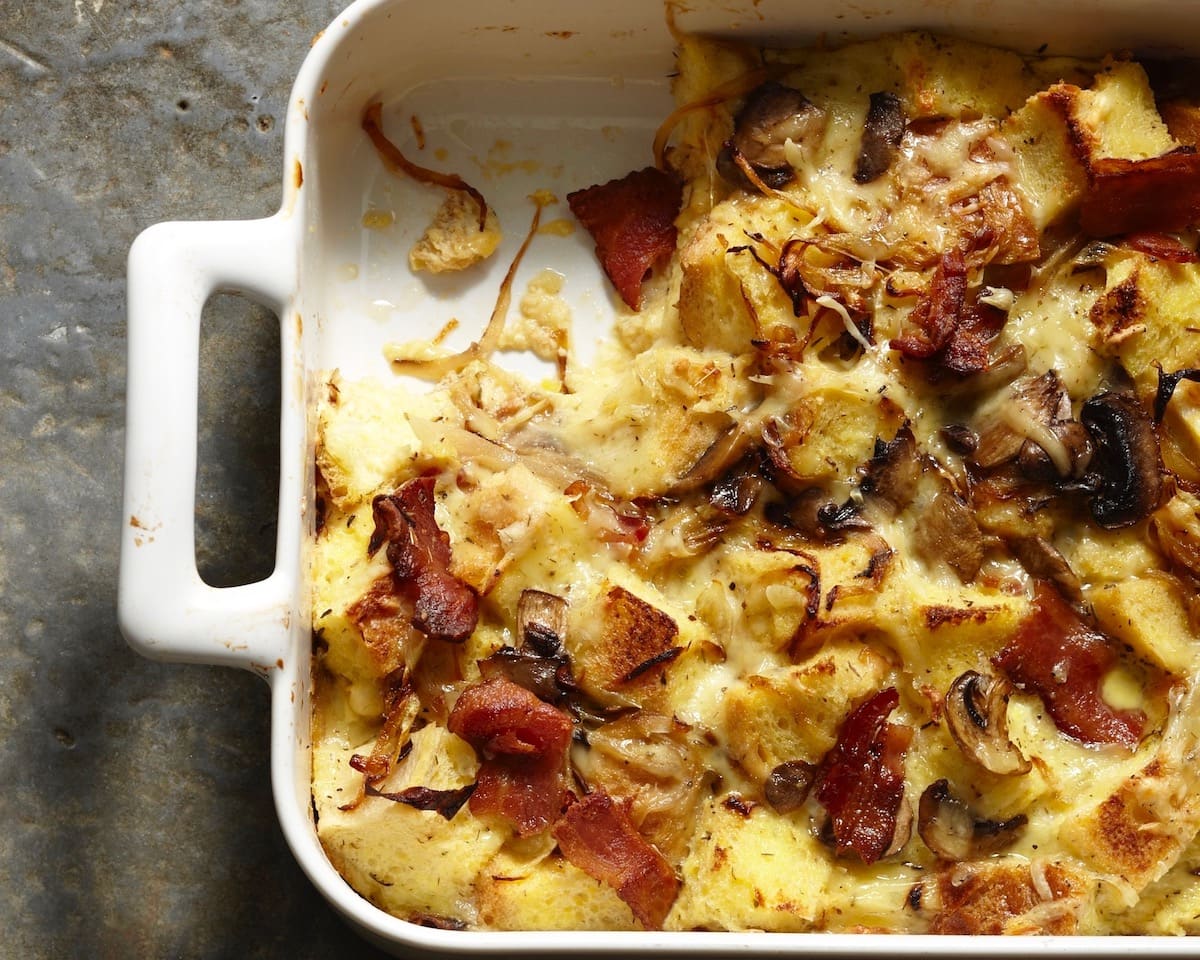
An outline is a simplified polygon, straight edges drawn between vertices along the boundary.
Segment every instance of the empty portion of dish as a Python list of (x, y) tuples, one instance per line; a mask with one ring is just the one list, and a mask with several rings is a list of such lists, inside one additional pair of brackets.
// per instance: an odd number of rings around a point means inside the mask
[[(1200, 913), (1200, 824), (1197, 582), (1200, 577), (1200, 276), (1194, 227), (1200, 220), (1200, 89), (1127, 59), (1044, 59), (916, 32), (826, 49), (764, 50), (691, 36), (679, 39), (676, 103), (654, 143), (658, 164), (565, 198), (614, 286), (612, 336), (584, 363), (558, 273), (544, 271), (517, 285), (511, 268), (491, 316), (452, 317), (479, 332), (472, 348), (452, 352), (437, 342), (379, 345), (398, 369), (433, 385), (329, 377), (318, 413), (316, 463), (322, 511), (313, 549), (315, 664), (313, 792), (320, 838), (333, 865), (372, 904), (415, 923), (474, 929), (629, 929), (980, 933), (1193, 933)], [(537, 215), (557, 197), (532, 196), (526, 267), (571, 230), (547, 230)], [(553, 371), (540, 381), (505, 369), (511, 351), (532, 352)], [(454, 233), (487, 226), (482, 203), (452, 222)]]

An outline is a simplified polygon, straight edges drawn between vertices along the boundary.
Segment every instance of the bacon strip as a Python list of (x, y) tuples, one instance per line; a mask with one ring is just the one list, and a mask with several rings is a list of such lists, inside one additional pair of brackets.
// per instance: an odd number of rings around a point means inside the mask
[(427, 636), (452, 642), (462, 642), (474, 631), (478, 616), (478, 598), (473, 589), (450, 572), (451, 549), (448, 535), (438, 527), (434, 514), (434, 477), (421, 477), (406, 482), (394, 494), (377, 496), (373, 503), (375, 527), (367, 549), (372, 556), (386, 541), (388, 559), (403, 593), (414, 603), (413, 624)]
[(656, 168), (649, 167), (608, 182), (570, 193), (567, 198), (571, 210), (593, 237), (602, 267), (625, 303), (633, 310), (640, 309), (642, 299), (641, 284), (650, 271), (670, 257), (676, 246), (675, 219), (682, 203), (682, 186), (675, 177)]
[(513, 825), (519, 837), (543, 832), (557, 819), (568, 799), (565, 760), (573, 731), (571, 718), (512, 681), (498, 677), (467, 687), (457, 700), (448, 720), (448, 729), (472, 745), (482, 761), (475, 790), (468, 803), (474, 815), (495, 815)]
[(1128, 234), (1120, 239), (1122, 244), (1158, 260), (1183, 264), (1200, 262), (1200, 254), (1177, 238), (1169, 234), (1145, 231)]
[(471, 812), (477, 816), (496, 816), (509, 823), (521, 838), (542, 833), (554, 823), (569, 800), (562, 760), (528, 761), (499, 757), (482, 763), (469, 804)]
[(1116, 660), (1116, 648), (1111, 640), (1085, 623), (1050, 584), (1038, 582), (1032, 610), (1018, 626), (1012, 640), (992, 661), (1020, 690), (1038, 694), (1059, 731), (1071, 737), (1090, 744), (1115, 743), (1132, 750), (1137, 747), (1145, 728), (1146, 716), (1141, 710), (1115, 710), (1102, 699), (1099, 685)]
[(1200, 155), (1192, 149), (1141, 160), (1106, 158), (1093, 161), (1090, 170), (1090, 182), (1081, 205), (1080, 220), (1083, 231), (1092, 237), (1105, 237), (1144, 231), (1169, 231), (1180, 230), (1200, 223)]
[(932, 277), (929, 290), (909, 316), (909, 321), (917, 327), (890, 342), (891, 347), (914, 359), (928, 359), (944, 348), (961, 321), (967, 286), (966, 264), (962, 250), (957, 247), (944, 253)]
[(671, 867), (659, 851), (639, 834), (629, 817), (630, 800), (617, 801), (601, 790), (596, 790), (571, 806), (553, 828), (552, 833), (566, 859), (589, 875), (613, 888), (646, 929), (660, 929), (679, 891), (679, 881)]
[(873, 696), (854, 710), (843, 723), (837, 743), (823, 760), (819, 769), (815, 796), (830, 815), (836, 851), (840, 856), (852, 851), (866, 864), (874, 863), (886, 853), (895, 836), (898, 813), (904, 796), (904, 756), (912, 737), (911, 728), (885, 722), (900, 701), (896, 688), (888, 688)]
[(1008, 318), (1003, 311), (983, 303), (976, 303), (963, 311), (960, 323), (954, 328), (944, 349), (941, 359), (942, 365), (954, 373), (968, 375), (988, 370), (993, 363), (990, 347)]

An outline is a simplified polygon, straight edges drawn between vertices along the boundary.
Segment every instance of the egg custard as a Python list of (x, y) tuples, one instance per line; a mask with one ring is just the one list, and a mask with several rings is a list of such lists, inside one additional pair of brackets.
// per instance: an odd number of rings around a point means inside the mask
[[(1200, 220), (1200, 113), (1178, 74), (1117, 56), (1094, 61), (1038, 58), (915, 32), (832, 48), (773, 51), (685, 36), (677, 49), (676, 110), (658, 133), (655, 166), (568, 197), (622, 300), (609, 341), (586, 369), (569, 352), (570, 315), (550, 274), (525, 289), (520, 328), (487, 335), (463, 355), (395, 347), (397, 367), (437, 378), (430, 392), (330, 375), (319, 416), (316, 461), (323, 511), (314, 546), (315, 695), (313, 789), (319, 834), (331, 861), (362, 896), (400, 918), (452, 928), (1111, 934), (1194, 933), (1200, 925), (1200, 605), (1200, 277), (1194, 228)], [(558, 360), (559, 379), (537, 384), (503, 369), (493, 349), (507, 344)]]

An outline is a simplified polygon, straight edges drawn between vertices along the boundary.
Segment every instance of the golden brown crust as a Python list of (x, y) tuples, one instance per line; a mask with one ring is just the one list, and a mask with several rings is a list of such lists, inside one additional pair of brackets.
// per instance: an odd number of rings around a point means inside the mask
[[(1076, 911), (1085, 888), (1081, 875), (1061, 865), (1052, 863), (1043, 865), (1010, 864), (949, 866), (941, 870), (934, 881), (938, 907), (930, 921), (929, 932), (936, 934), (993, 935), (1014, 932), (1056, 934), (1070, 934), (1076, 932), (1078, 925)], [(1045, 910), (1049, 903), (1055, 909)]]
[(623, 587), (615, 584), (608, 590), (599, 604), (598, 613), (602, 620), (600, 641), (580, 656), (581, 676), (590, 684), (604, 689), (629, 693), (644, 691), (661, 682), (661, 674), (670, 662), (665, 657), (673, 646), (679, 631), (674, 619)]
[[(1190, 501), (1120, 528), (1103, 524), (1094, 504), (1109, 468), (1089, 403), (1131, 381), (1148, 409), (1157, 372), (1196, 368), (1200, 281), (1193, 231), (1088, 242), (1083, 217), (1107, 163), (1139, 165), (1177, 152), (1141, 66), (1126, 60), (1047, 62), (924, 34), (904, 34), (833, 49), (761, 51), (685, 39), (678, 86), (690, 102), (721, 86), (716, 99), (670, 123), (662, 162), (689, 175), (675, 259), (638, 314), (623, 312), (590, 367), (560, 355), (559, 380), (535, 385), (482, 361), (436, 387), (427, 401), (364, 404), (347, 385), (324, 431), (338, 484), (316, 553), (326, 559), (315, 626), (324, 640), (317, 779), (321, 837), (360, 889), (397, 915), (515, 929), (637, 927), (617, 889), (564, 861), (552, 829), (536, 836), (481, 817), (470, 803), (439, 829), (449, 849), (488, 827), (495, 845), (447, 901), (437, 869), (406, 868), (406, 888), (375, 889), (355, 862), (379, 850), (389, 822), (438, 815), (369, 795), (352, 815), (332, 804), (347, 747), (363, 755), (379, 735), (380, 684), (403, 665), (422, 711), (389, 790), (483, 790), (487, 760), (475, 757), (444, 784), (437, 764), (454, 751), (445, 716), (480, 677), (496, 671), (569, 719), (571, 735), (554, 802), (606, 795), (624, 811), (621, 835), (654, 846), (680, 886), (658, 865), (651, 925), (677, 929), (1000, 935), (1170, 931), (1155, 902), (1194, 881), (1187, 849), (1200, 826), (1194, 759), (1200, 752), (1196, 604), (1160, 583), (1189, 584), (1196, 565)], [(454, 572), (480, 593), (479, 625), (461, 647), (412, 634), (410, 610), (362, 559), (344, 515), (382, 484), (435, 474)], [(1045, 590), (1110, 639), (1120, 656), (1091, 658), (1026, 625)], [(1147, 719), (1115, 746), (1091, 745), (1052, 693), (1062, 687)], [(863, 185), (856, 166), (876, 90), (904, 104), (899, 145)], [(860, 710), (883, 699), (903, 735), (886, 798), (859, 795), (892, 724), (851, 736)], [(1155, 429), (1167, 470), (1200, 447), (1187, 379)], [(767, 79), (823, 114), (824, 136), (798, 135), (796, 118), (746, 110), (747, 95)], [(530, 590), (554, 594), (564, 622), (534, 644), (521, 625), (520, 598)], [(719, 153), (739, 129), (784, 151), (771, 176)], [(1027, 679), (1010, 647), (1025, 631), (1048, 668)], [(367, 430), (346, 418), (368, 406), (377, 414), (381, 450), (356, 455)], [(870, 844), (845, 840), (838, 827), (856, 816), (871, 824)], [(393, 451), (390, 429), (407, 420), (414, 435)], [(540, 787), (523, 769), (519, 789)]]

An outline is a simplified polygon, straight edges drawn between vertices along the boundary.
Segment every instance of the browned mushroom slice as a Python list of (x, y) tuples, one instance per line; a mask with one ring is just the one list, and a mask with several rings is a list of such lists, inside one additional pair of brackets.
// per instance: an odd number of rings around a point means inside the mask
[(825, 123), (825, 113), (806, 98), (800, 91), (771, 80), (750, 93), (735, 119), (734, 135), (717, 157), (717, 169), (725, 179), (737, 186), (747, 186), (747, 178), (736, 163), (735, 156), (739, 155), (753, 168), (753, 172), (766, 186), (777, 189), (789, 183), (794, 177), (794, 171), (787, 159), (785, 145), (789, 140), (798, 146), (822, 130)]
[(816, 767), (812, 764), (799, 760), (791, 760), (780, 764), (772, 770), (764, 785), (764, 794), (768, 803), (778, 812), (787, 813), (801, 808), (806, 801), (815, 778)]
[(744, 454), (753, 438), (753, 433), (741, 422), (731, 422), (717, 436), (700, 456), (679, 478), (670, 488), (669, 495), (677, 496), (713, 482), (737, 463)]
[(1011, 394), (999, 409), (980, 426), (977, 447), (972, 458), (975, 464), (982, 469), (991, 469), (1016, 458), (1021, 450), (1027, 430), (1019, 429), (1033, 422), (1045, 428), (1062, 412), (1065, 399), (1069, 417), (1069, 402), (1056, 372), (1050, 370), (1036, 378), (1012, 384)]
[(1020, 472), (1029, 479), (1051, 481), (1070, 478), (1081, 479), (1090, 464), (1094, 450), (1090, 433), (1081, 423), (1075, 420), (1054, 420), (1047, 426), (1052, 439), (1039, 442), (1029, 439), (1023, 443), (1017, 458), (1017, 465)]
[(900, 97), (888, 92), (871, 93), (864, 131), (854, 175), (855, 182), (861, 184), (870, 183), (882, 175), (890, 166), (900, 145), (905, 129), (906, 121)]
[(1090, 464), (1093, 453), (1091, 432), (1080, 428), (1079, 423), (1071, 418), (1070, 399), (1056, 371), (1050, 370), (1038, 377), (1014, 384), (1010, 395), (980, 429), (978, 447), (971, 458), (977, 467), (987, 470), (1015, 460), (1021, 472), (1031, 480), (1081, 479)]
[(771, 522), (798, 532), (808, 539), (823, 542), (841, 542), (848, 532), (870, 530), (870, 523), (859, 513), (860, 505), (854, 498), (849, 498), (840, 504), (830, 498), (824, 489), (813, 486), (805, 489), (784, 501), (773, 501), (767, 505), (766, 516)]
[(980, 439), (978, 434), (967, 426), (960, 424), (951, 424), (941, 429), (940, 433), (947, 446), (953, 451), (961, 455), (972, 455), (979, 446)]
[(903, 510), (915, 496), (921, 471), (921, 462), (914, 435), (909, 424), (905, 423), (890, 442), (876, 438), (873, 455), (867, 464), (861, 486), (863, 493), (884, 500), (896, 510)]
[(759, 456), (747, 456), (715, 482), (709, 496), (709, 503), (714, 509), (727, 516), (744, 516), (752, 509), (762, 491), (765, 481), (764, 471)]
[(524, 589), (518, 602), (518, 633), (524, 645), (531, 648), (542, 657), (552, 657), (562, 654), (567, 630), (567, 620), (568, 602), (559, 596), (535, 589)]
[(1027, 823), (1027, 816), (1020, 814), (1004, 821), (979, 819), (969, 807), (950, 792), (948, 781), (941, 779), (929, 785), (921, 796), (918, 812), (918, 832), (928, 847), (940, 858), (955, 862), (979, 859), (1009, 847), (1018, 837)]
[(990, 772), (1001, 775), (1028, 773), (1031, 768), (1030, 762), (1008, 736), (1007, 709), (1012, 687), (1006, 680), (968, 670), (953, 682), (945, 698), (944, 713), (951, 736), (966, 756)]
[(963, 583), (973, 582), (983, 563), (983, 542), (982, 533), (969, 506), (947, 487), (938, 492), (921, 515), (921, 522), (916, 528), (915, 545), (918, 552), (928, 561), (942, 560), (951, 567)]
[(1050, 542), (1039, 536), (1012, 537), (1008, 542), (1013, 554), (1027, 572), (1036, 579), (1049, 581), (1055, 585), (1065, 598), (1076, 604), (1083, 601), (1081, 582), (1063, 555)]
[(559, 705), (575, 690), (570, 664), (566, 655), (544, 656), (529, 648), (516, 649), (510, 646), (504, 646), (485, 659), (478, 661), (481, 676), (486, 679), (503, 678), (533, 693), (544, 702)]
[(1146, 517), (1157, 507), (1161, 492), (1158, 439), (1150, 419), (1134, 396), (1109, 391), (1097, 395), (1086, 401), (1081, 412), (1081, 420), (1095, 442), (1096, 452), (1093, 465), (1098, 487), (1090, 502), (1092, 514), (1098, 524), (1108, 530), (1129, 526)]

